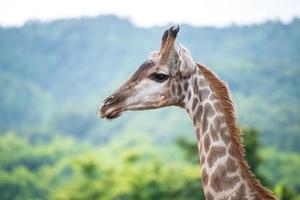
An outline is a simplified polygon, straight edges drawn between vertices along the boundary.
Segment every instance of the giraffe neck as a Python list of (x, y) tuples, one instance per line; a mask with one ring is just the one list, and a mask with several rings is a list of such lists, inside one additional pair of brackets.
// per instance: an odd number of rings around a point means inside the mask
[[(209, 70), (203, 66), (199, 65), (190, 79), (183, 86), (187, 93), (184, 100), (184, 106), (191, 118), (196, 132), (202, 175), (202, 183), (204, 192), (207, 200), (214, 199), (276, 199), (273, 195), (260, 185), (249, 170), (248, 166), (243, 159), (243, 154), (242, 147), (239, 136), (231, 132), (236, 129), (235, 120), (233, 129), (228, 123), (228, 118), (230, 121), (230, 116), (226, 115), (226, 110), (218, 94), (213, 90), (215, 89), (205, 76), (202, 70)], [(214, 74), (209, 71), (213, 76), (219, 80)]]

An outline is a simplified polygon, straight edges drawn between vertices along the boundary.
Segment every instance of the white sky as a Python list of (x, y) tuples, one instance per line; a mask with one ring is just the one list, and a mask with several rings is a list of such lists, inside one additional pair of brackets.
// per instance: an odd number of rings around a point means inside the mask
[(85, 16), (95, 16), (101, 14), (115, 14), (122, 17), (127, 17), (134, 23), (139, 26), (145, 26), (162, 25), (168, 23), (187, 23), (195, 25), (204, 25), (225, 26), (233, 23), (238, 24), (246, 24), (259, 23), (271, 19), (279, 19), (284, 22), (289, 22), (296, 16), (300, 17), (300, 0), (177, 0), (100, 0), (0, 0), (0, 25), (4, 26), (21, 25), (26, 21), (30, 19), (37, 19), (43, 21), (47, 21), (60, 18), (65, 18)]

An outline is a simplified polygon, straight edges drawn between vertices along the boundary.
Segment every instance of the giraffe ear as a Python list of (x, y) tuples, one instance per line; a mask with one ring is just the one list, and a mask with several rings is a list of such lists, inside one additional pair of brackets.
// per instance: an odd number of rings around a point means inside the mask
[(192, 58), (191, 55), (190, 51), (185, 47), (181, 44), (179, 44), (179, 49), (178, 51), (180, 63), (179, 68), (180, 73), (183, 77), (187, 77), (190, 76), (194, 69), (195, 65), (195, 63)]

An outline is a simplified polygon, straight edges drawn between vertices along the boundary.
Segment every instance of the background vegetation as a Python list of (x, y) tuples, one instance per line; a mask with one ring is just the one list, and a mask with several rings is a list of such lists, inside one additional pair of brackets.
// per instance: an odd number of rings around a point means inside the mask
[[(139, 28), (132, 25), (129, 21), (112, 16), (101, 16), (94, 18), (84, 18), (43, 23), (32, 21), (19, 28), (0, 28), (0, 200), (43, 199), (99, 199), (116, 200), (139, 199), (204, 199), (201, 188), (200, 171), (195, 140), (191, 123), (184, 112), (176, 108), (168, 108), (143, 112), (127, 113), (112, 122), (96, 118), (96, 112), (101, 101), (129, 77), (146, 58), (149, 52), (159, 48), (161, 35), (165, 27)], [(182, 24), (178, 40), (190, 49), (195, 60), (207, 65), (229, 84), (241, 126), (245, 128), (247, 159), (258, 177), (282, 199), (300, 199), (300, 100), (300, 19), (295, 19), (289, 24), (273, 21), (251, 26), (232, 26), (223, 28), (205, 27), (195, 27)]]

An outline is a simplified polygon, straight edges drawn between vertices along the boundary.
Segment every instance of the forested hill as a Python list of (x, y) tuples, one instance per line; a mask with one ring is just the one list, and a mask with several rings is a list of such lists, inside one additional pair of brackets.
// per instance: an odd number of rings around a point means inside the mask
[[(141, 62), (145, 60), (150, 52), (159, 48), (162, 32), (167, 27), (140, 28), (136, 27), (127, 20), (118, 18), (114, 16), (101, 16), (94, 18), (86, 18), (54, 21), (48, 23), (30, 22), (19, 28), (0, 28), (0, 111), (0, 132), (14, 131), (18, 134), (27, 136), (33, 140), (37, 138), (49, 138), (55, 135), (66, 134), (97, 143), (102, 143), (108, 141), (115, 136), (135, 132), (141, 134), (147, 133), (158, 143), (166, 143), (171, 139), (181, 135), (193, 137), (191, 124), (185, 113), (176, 109), (167, 109), (137, 113), (128, 113), (111, 123), (103, 120), (97, 119), (95, 114), (101, 101), (134, 72)], [(296, 151), (300, 152), (300, 147), (296, 141), (300, 141), (300, 20), (295, 18), (291, 23), (271, 22), (250, 26), (232, 26), (223, 28), (203, 27), (195, 27), (187, 25), (182, 25), (178, 40), (190, 49), (195, 60), (208, 66), (229, 84), (236, 106), (240, 124), (244, 126), (257, 128), (261, 133), (262, 142), (267, 145), (273, 145), (281, 149)]]

